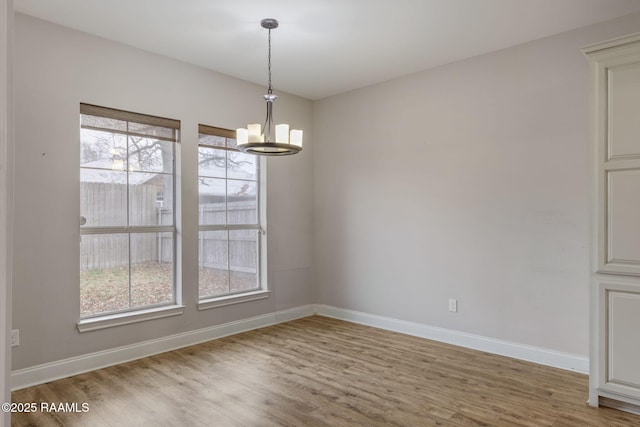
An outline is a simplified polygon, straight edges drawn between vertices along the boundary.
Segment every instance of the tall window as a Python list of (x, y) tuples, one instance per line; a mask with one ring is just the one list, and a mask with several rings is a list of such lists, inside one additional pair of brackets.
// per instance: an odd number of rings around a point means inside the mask
[(256, 156), (240, 152), (236, 146), (235, 133), (229, 130), (200, 125), (199, 130), (199, 289), (200, 300), (255, 291), (260, 289), (260, 237), (259, 162)]
[(176, 303), (175, 270), (175, 237), (176, 233), (174, 209), (175, 170), (174, 161), (180, 125), (179, 121), (117, 110), (85, 104), (81, 104), (80, 203), (80, 277), (81, 317), (86, 318)]

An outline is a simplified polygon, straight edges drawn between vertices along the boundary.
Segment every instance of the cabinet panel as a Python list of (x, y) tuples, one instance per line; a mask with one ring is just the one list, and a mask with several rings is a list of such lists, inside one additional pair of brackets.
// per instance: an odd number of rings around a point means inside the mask
[(640, 62), (608, 69), (608, 106), (609, 140), (608, 155), (609, 159), (625, 157), (640, 157), (640, 122), (639, 118), (640, 104)]
[(640, 359), (640, 341), (638, 337), (640, 329), (640, 293), (616, 291), (608, 291), (608, 313), (607, 317), (608, 341), (608, 369), (607, 382), (636, 388), (640, 388), (640, 371), (637, 366)]
[(607, 216), (607, 263), (616, 263), (640, 266), (640, 170), (623, 170), (608, 172), (608, 187)]

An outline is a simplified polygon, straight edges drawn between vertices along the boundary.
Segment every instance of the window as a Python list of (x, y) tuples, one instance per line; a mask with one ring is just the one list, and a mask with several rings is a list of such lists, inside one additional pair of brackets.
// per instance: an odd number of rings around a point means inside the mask
[(229, 130), (200, 125), (199, 132), (198, 174), (199, 184), (199, 292), (201, 300), (230, 296), (246, 295), (261, 290), (260, 270), (261, 252), (260, 178), (258, 157), (240, 152), (236, 147), (235, 133)]
[(80, 285), (81, 319), (129, 312), (176, 304), (175, 268), (175, 157), (180, 121), (133, 113), (85, 104), (81, 104), (80, 203)]

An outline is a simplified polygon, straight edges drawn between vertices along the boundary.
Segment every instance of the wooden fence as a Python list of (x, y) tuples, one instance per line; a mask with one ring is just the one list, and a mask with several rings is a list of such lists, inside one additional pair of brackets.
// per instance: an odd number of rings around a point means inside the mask
[[(174, 240), (173, 233), (159, 233), (108, 234), (81, 235), (80, 264), (82, 270), (119, 268), (134, 264), (153, 262), (173, 262)], [(216, 268), (255, 273), (257, 268), (258, 230), (221, 230), (201, 232), (199, 236), (199, 267)], [(114, 226), (126, 224), (126, 207), (127, 189), (124, 184), (82, 183), (81, 196), (81, 215), (87, 217), (87, 226)], [(157, 189), (155, 185), (129, 186), (131, 225), (171, 225), (172, 210), (158, 204)], [(232, 201), (228, 202), (225, 210), (225, 203), (207, 203), (200, 206), (201, 222), (207, 224), (224, 224), (226, 212), (228, 224), (237, 224), (256, 223), (257, 212), (255, 199)]]

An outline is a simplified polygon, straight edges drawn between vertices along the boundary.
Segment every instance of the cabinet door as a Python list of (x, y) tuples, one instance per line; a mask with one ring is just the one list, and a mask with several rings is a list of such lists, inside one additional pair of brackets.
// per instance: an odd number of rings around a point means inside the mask
[[(606, 226), (607, 240), (603, 242), (606, 246), (607, 266), (611, 268), (627, 267), (628, 269), (640, 267), (640, 168), (638, 169), (607, 170), (606, 209)], [(637, 138), (640, 142), (640, 132)]]
[(599, 95), (597, 106), (598, 128), (596, 144), (598, 185), (596, 191), (598, 199), (598, 261), (597, 272), (634, 275), (640, 275), (640, 51), (637, 56), (626, 58), (622, 64), (619, 57), (597, 63)]
[(601, 349), (604, 353), (600, 359), (600, 389), (635, 398), (640, 398), (640, 281), (617, 281), (603, 280), (600, 284), (600, 311), (602, 315), (600, 319)]

